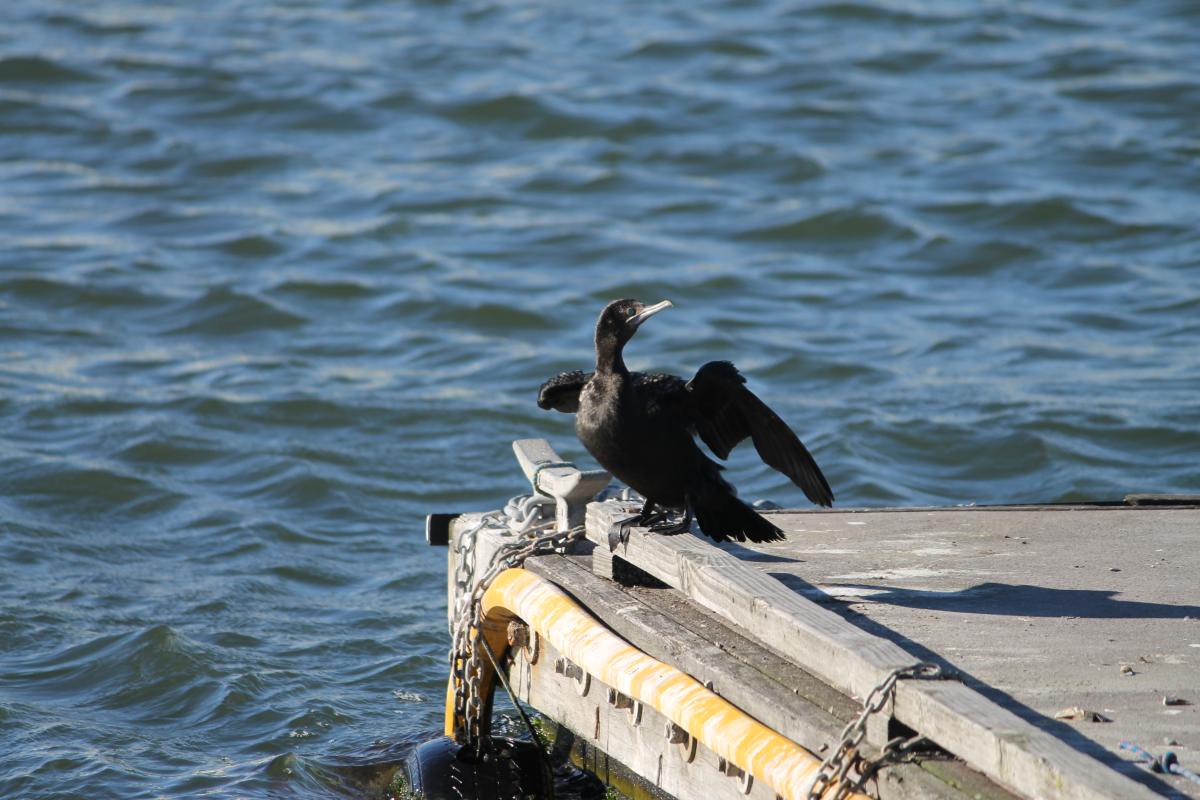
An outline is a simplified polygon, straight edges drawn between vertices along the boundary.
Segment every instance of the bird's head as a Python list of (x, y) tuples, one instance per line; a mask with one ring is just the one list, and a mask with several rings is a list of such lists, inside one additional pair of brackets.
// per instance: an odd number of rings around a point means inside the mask
[(641, 325), (652, 316), (674, 305), (668, 299), (650, 306), (633, 299), (620, 299), (609, 303), (601, 313), (597, 322), (595, 339), (597, 354), (597, 368), (604, 369), (606, 360), (614, 368), (618, 363), (622, 369), (621, 351), (625, 343), (631, 339)]

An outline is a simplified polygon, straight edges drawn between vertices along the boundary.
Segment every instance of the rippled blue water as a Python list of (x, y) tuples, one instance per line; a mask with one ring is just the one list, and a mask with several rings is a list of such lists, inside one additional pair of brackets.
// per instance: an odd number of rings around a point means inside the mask
[[(605, 301), (620, 296), (675, 300), (630, 346), (630, 365), (687, 373), (711, 358), (732, 358), (811, 445), (844, 506), (1113, 498), (1129, 491), (1200, 491), (1200, 137), (1200, 7), (1191, 2), (758, 2), (562, 5), (523, 2), (379, 3), (362, 0), (173, 3), (9, 0), (0, 10), (0, 596), (0, 795), (7, 797), (342, 797), (370, 793), (374, 769), (438, 730), (444, 670), (444, 552), (423, 546), (420, 517), (428, 511), (492, 508), (522, 490), (509, 440), (546, 435), (566, 457), (583, 457), (566, 417), (538, 412), (532, 398), (543, 377), (590, 362), (591, 323)], [(745, 495), (798, 505), (803, 496), (744, 452), (731, 470)]]

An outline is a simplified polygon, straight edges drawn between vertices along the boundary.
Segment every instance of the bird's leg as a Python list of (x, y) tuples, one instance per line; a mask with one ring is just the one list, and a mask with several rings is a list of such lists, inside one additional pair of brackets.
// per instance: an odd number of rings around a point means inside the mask
[(654, 512), (655, 503), (652, 498), (647, 498), (637, 516), (625, 521), (621, 526), (619, 540), (621, 544), (627, 544), (632, 527), (645, 527), (652, 528), (656, 524), (661, 524), (666, 518), (666, 512), (662, 510)]
[(667, 515), (666, 510), (654, 511), (655, 501), (648, 497), (639, 513), (638, 518), (635, 524), (639, 527), (649, 527), (664, 520)]
[(690, 530), (693, 514), (690, 503), (685, 504), (684, 516), (679, 522), (673, 523), (665, 520), (650, 526), (652, 532), (668, 535), (678, 534)]

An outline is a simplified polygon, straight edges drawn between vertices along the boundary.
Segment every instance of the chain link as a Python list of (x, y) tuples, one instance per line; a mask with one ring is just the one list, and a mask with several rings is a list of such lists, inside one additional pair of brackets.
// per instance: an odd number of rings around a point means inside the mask
[[(478, 751), (483, 745), (482, 713), (485, 702), (481, 689), (484, 664), (481, 658), (483, 627), (481, 599), (496, 577), (506, 569), (521, 566), (529, 556), (561, 550), (584, 535), (582, 525), (566, 531), (554, 531), (553, 499), (539, 495), (513, 497), (502, 512), (483, 513), (475, 524), (459, 533), (455, 546), (456, 558), (454, 577), (456, 604), (451, 623), (452, 644), (449, 656), (454, 689), (455, 736), (457, 743), (473, 746)], [(488, 527), (505, 528), (517, 538), (498, 547), (483, 573), (476, 579), (475, 549), (479, 532)], [(548, 506), (552, 510), (547, 520), (542, 514)]]
[[(871, 761), (861, 758), (857, 750), (865, 736), (868, 719), (885, 708), (900, 678), (937, 679), (943, 675), (940, 666), (925, 661), (913, 665), (894, 669), (870, 692), (858, 717), (849, 723), (843, 731), (839, 744), (822, 763), (806, 795), (806, 800), (843, 800), (852, 792), (857, 790), (882, 764), (902, 758), (918, 746), (925, 737), (898, 737), (888, 742), (879, 758)], [(830, 799), (823, 795), (832, 786), (837, 787)], [(849, 775), (858, 762), (863, 762), (854, 776)]]

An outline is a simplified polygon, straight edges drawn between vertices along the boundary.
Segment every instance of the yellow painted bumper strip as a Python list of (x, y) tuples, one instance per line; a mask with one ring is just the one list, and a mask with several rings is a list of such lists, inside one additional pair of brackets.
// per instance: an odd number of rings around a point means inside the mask
[[(486, 626), (495, 630), (517, 616), (548, 640), (563, 655), (606, 684), (662, 713), (714, 752), (751, 774), (787, 800), (804, 800), (808, 787), (820, 767), (821, 759), (746, 714), (681, 671), (652, 658), (612, 633), (553, 583), (522, 569), (508, 569), (497, 577), (482, 598), (482, 611)], [(870, 800), (863, 794), (851, 794), (857, 800)], [(825, 794), (830, 797), (835, 787), (831, 786)]]

